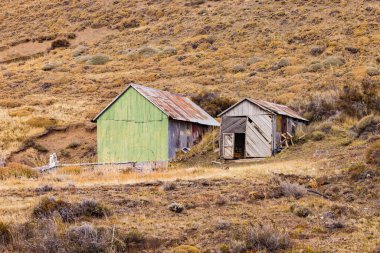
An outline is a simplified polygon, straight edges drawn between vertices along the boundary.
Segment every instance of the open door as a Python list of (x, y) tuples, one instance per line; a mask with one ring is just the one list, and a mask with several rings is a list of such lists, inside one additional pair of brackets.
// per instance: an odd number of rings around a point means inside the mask
[(233, 159), (234, 157), (234, 133), (223, 133), (223, 158), (226, 159)]

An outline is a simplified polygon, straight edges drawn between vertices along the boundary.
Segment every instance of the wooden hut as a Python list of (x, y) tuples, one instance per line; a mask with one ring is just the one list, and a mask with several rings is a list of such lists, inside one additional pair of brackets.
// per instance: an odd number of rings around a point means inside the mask
[(184, 148), (189, 148), (199, 141), (201, 137), (210, 127), (219, 126), (218, 122), (198, 106), (189, 99), (179, 95), (135, 84), (131, 84), (119, 95), (103, 110), (92, 121), (97, 123), (97, 133), (98, 159), (99, 163), (123, 163), (127, 162), (138, 163), (155, 164), (152, 166), (166, 166), (168, 161), (174, 158), (177, 151)]
[(282, 149), (284, 144), (288, 140), (295, 134), (296, 128), (309, 122), (287, 106), (259, 100), (244, 98), (217, 116), (222, 117), (220, 133), (220, 154), (222, 158), (227, 159), (252, 158), (261, 157), (267, 157), (271, 156)]

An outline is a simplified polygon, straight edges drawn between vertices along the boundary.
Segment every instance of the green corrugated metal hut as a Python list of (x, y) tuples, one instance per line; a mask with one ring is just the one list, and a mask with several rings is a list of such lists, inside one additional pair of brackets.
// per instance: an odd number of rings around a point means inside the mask
[(188, 148), (196, 143), (210, 126), (219, 126), (219, 123), (189, 99), (180, 95), (154, 89), (135, 84), (131, 84), (102, 111), (92, 120), (97, 123), (98, 157), (99, 163), (118, 163), (131, 162), (135, 163), (148, 162), (159, 162), (164, 164), (175, 156), (176, 151), (183, 148)]

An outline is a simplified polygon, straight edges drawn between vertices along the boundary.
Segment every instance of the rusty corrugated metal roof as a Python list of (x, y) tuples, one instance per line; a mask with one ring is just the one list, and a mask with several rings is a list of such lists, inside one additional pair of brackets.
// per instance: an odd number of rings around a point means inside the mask
[(275, 114), (283, 115), (286, 116), (304, 121), (308, 121), (308, 120), (299, 115), (299, 114), (287, 106), (270, 102), (266, 101), (248, 98), (245, 98), (240, 101), (229, 108), (217, 116), (220, 116), (224, 114), (228, 111), (236, 106), (242, 102), (246, 100), (259, 106)]
[(169, 92), (147, 87), (141, 85), (135, 84), (131, 84), (118, 96), (100, 113), (92, 120), (95, 121), (120, 97), (130, 88), (133, 88), (163, 112), (169, 117), (173, 119), (178, 120), (202, 124), (202, 125), (217, 126), (221, 125), (217, 121), (201, 108), (193, 102), (190, 99), (178, 94), (174, 94)]
[(308, 120), (299, 115), (299, 114), (287, 106), (270, 102), (261, 100), (251, 99), (247, 99), (258, 104), (277, 114), (283, 115), (298, 119), (305, 121), (309, 121)]

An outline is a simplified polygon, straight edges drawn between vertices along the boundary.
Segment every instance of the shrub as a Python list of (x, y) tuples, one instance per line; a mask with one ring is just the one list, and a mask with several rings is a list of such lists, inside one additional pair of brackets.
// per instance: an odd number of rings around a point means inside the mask
[(290, 211), (299, 217), (306, 217), (311, 215), (312, 214), (311, 210), (305, 207), (300, 206), (296, 205), (292, 205), (290, 208)]
[(45, 153), (47, 153), (49, 150), (44, 146), (40, 144), (36, 143), (33, 145), (34, 149), (35, 149), (40, 152)]
[(41, 219), (47, 219), (52, 217), (55, 212), (57, 212), (61, 217), (64, 222), (73, 222), (75, 219), (77, 215), (77, 211), (74, 206), (69, 203), (62, 200), (55, 200), (57, 199), (50, 197), (52, 198), (44, 197), (39, 203), (33, 210), (32, 215), (34, 218)]
[(327, 57), (323, 62), (324, 67), (328, 68), (330, 67), (341, 66), (345, 64), (345, 62), (342, 58), (334, 56), (329, 56), (331, 57)]
[(80, 45), (81, 46), (79, 46), (75, 49), (73, 53), (73, 57), (77, 57), (85, 53), (88, 49), (88, 47)]
[(176, 189), (176, 184), (173, 182), (167, 182), (162, 185), (162, 189), (166, 191), (171, 191)]
[[(5, 223), (0, 221), (0, 246), (2, 245), (6, 245), (12, 242), (12, 237), (11, 228), (9, 224)], [(0, 248), (1, 250), (1, 246)]]
[(296, 183), (291, 183), (283, 181), (281, 182), (280, 183), (280, 188), (283, 195), (283, 196), (288, 197), (292, 196), (298, 199), (299, 198), (303, 197), (307, 192), (306, 188)]
[(111, 231), (104, 229), (95, 228), (89, 224), (85, 224), (80, 226), (71, 228), (66, 232), (66, 236), (68, 243), (68, 252), (79, 252), (77, 253), (84, 252), (82, 253), (108, 252), (112, 236)]
[(91, 217), (100, 218), (107, 217), (111, 215), (111, 212), (109, 208), (103, 204), (95, 201), (93, 200), (85, 200), (78, 204), (78, 206), (79, 212), (81, 216)]
[(161, 53), (165, 55), (171, 56), (172, 55), (176, 55), (177, 53), (177, 49), (174, 47), (165, 47), (162, 51)]
[(313, 131), (311, 134), (310, 138), (313, 140), (318, 141), (323, 140), (325, 137), (325, 133), (321, 131)]
[(232, 72), (235, 73), (243, 72), (245, 71), (245, 67), (243, 65), (239, 64), (237, 65), (236, 65), (232, 68)]
[(289, 235), (286, 231), (277, 229), (274, 225), (266, 224), (262, 225), (258, 225), (252, 226), (249, 230), (245, 241), (247, 250), (267, 250), (270, 252), (275, 252), (279, 250), (283, 250), (291, 247), (292, 243), (291, 243)]
[(375, 165), (379, 167), (380, 167), (380, 141), (378, 141), (374, 143), (368, 148), (367, 147), (366, 154), (366, 159), (367, 163)]
[(51, 44), (51, 49), (62, 48), (66, 48), (70, 46), (70, 42), (68, 40), (64, 39), (60, 39), (53, 41)]
[(104, 205), (95, 201), (89, 200), (82, 201), (81, 203), (76, 203), (72, 204), (61, 200), (57, 200), (51, 197), (44, 197), (40, 202), (34, 209), (32, 213), (32, 217), (39, 219), (47, 219), (52, 217), (54, 213), (58, 213), (64, 222), (72, 222), (79, 218), (84, 217), (88, 217), (101, 218), (112, 215), (110, 209)]
[(176, 203), (171, 203), (168, 207), (169, 210), (176, 213), (180, 213), (184, 210), (184, 206), (180, 204)]
[(80, 146), (81, 144), (81, 142), (77, 140), (76, 140), (72, 142), (66, 147), (69, 148), (74, 149)]
[(212, 116), (215, 117), (220, 113), (228, 108), (236, 102), (236, 101), (226, 97), (221, 97), (219, 94), (210, 92), (204, 92), (204, 91), (200, 93), (191, 97), (191, 100), (195, 103), (201, 107), (208, 113)]
[(150, 46), (144, 46), (142, 47), (137, 50), (137, 54), (141, 56), (148, 57), (158, 54), (159, 52), (158, 50)]
[(380, 72), (377, 68), (373, 67), (368, 67), (367, 70), (367, 74), (370, 76), (376, 76), (380, 75)]
[(182, 245), (180, 246), (179, 246), (175, 248), (174, 248), (172, 252), (175, 253), (201, 253), (201, 251), (195, 247), (194, 246), (186, 245)]
[(305, 113), (305, 116), (311, 120), (320, 120), (325, 119), (332, 116), (336, 114), (338, 110), (337, 108), (337, 104), (339, 99), (339, 93), (336, 91), (328, 91), (321, 93), (317, 93), (312, 96), (305, 109), (307, 113)]
[(320, 63), (314, 63), (310, 65), (309, 64), (308, 71), (311, 72), (316, 72), (322, 69), (323, 67), (324, 66)]
[(321, 54), (325, 51), (325, 47), (313, 47), (312, 49), (311, 47), (310, 53), (311, 55), (316, 56), (320, 55)]
[(43, 71), (50, 71), (54, 69), (55, 69), (61, 65), (61, 64), (56, 62), (53, 62), (45, 64), (42, 68)]
[(144, 242), (145, 238), (143, 234), (139, 231), (137, 229), (133, 229), (123, 236), (123, 240), (127, 245), (136, 244), (140, 244)]
[(358, 121), (355, 127), (356, 132), (360, 135), (365, 132), (375, 132), (377, 129), (377, 125), (380, 124), (380, 116), (369, 115), (364, 117)]
[(57, 125), (58, 121), (57, 120), (53, 118), (37, 117), (33, 117), (26, 121), (27, 124), (33, 127), (39, 128), (40, 127), (45, 127), (43, 128), (51, 127)]
[(11, 178), (17, 178), (21, 177), (30, 178), (37, 178), (39, 175), (38, 171), (34, 170), (28, 166), (17, 163), (8, 163), (6, 167), (0, 167), (0, 180), (5, 180)]
[(90, 65), (103, 65), (107, 63), (107, 62), (111, 60), (110, 59), (108, 56), (100, 54), (92, 56), (91, 56), (87, 59), (86, 63)]

